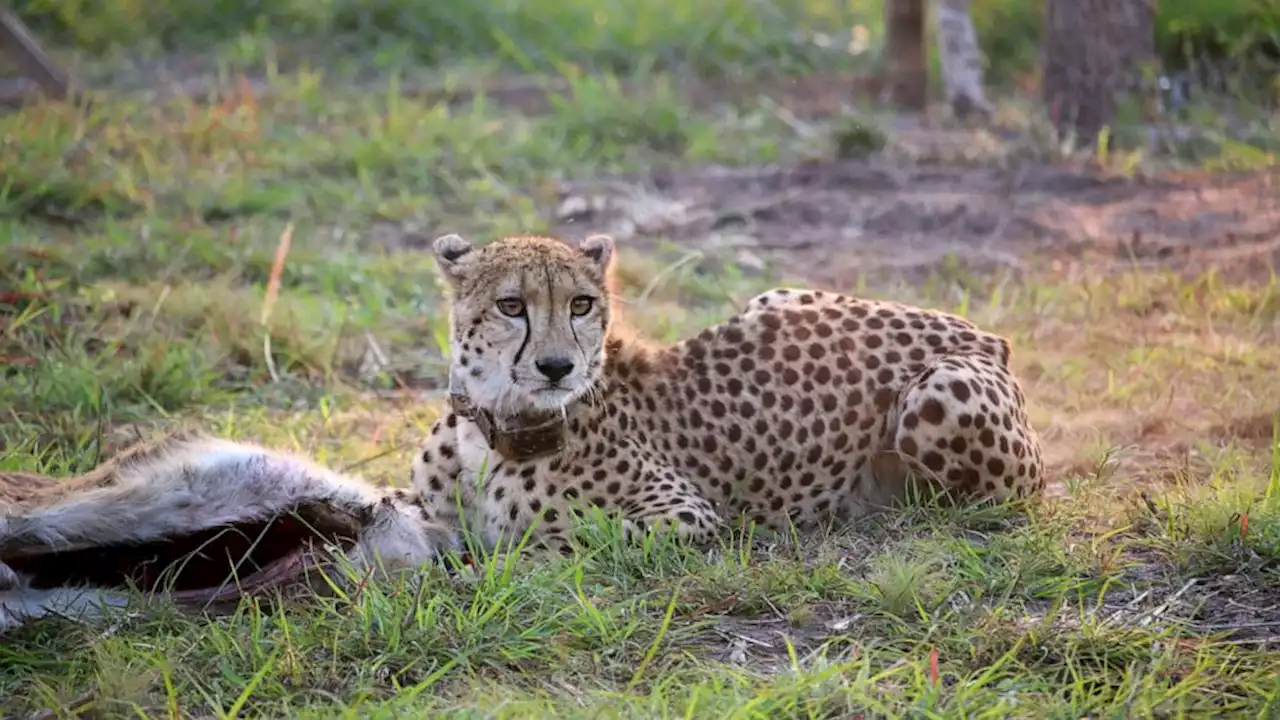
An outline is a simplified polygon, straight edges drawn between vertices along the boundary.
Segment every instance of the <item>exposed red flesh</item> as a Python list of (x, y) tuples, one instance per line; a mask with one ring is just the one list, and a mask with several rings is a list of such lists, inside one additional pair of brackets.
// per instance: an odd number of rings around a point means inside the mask
[(182, 604), (202, 604), (225, 601), (233, 601), (243, 596), (256, 594), (268, 590), (284, 586), (300, 577), (304, 568), (302, 548), (298, 548), (273, 561), (263, 568), (240, 579), (229, 578), (227, 582), (217, 587), (192, 589), (172, 592), (167, 595), (176, 602)]

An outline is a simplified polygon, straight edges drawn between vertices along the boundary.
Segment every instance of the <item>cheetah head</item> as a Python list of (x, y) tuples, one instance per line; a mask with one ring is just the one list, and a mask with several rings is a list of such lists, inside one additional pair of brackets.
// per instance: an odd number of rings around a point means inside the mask
[(555, 239), (539, 237), (510, 237), (477, 247), (454, 233), (435, 240), (434, 254), (451, 296), (451, 387), (464, 390), (474, 405), (508, 417), (523, 412), (561, 410), (591, 391), (601, 376), (610, 321), (610, 282), (614, 245), (612, 238), (599, 235), (587, 237), (577, 248)]

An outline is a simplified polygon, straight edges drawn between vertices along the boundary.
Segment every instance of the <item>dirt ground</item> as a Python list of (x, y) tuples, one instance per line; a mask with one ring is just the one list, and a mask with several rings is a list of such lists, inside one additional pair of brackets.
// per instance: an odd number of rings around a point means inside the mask
[(886, 161), (813, 162), (746, 169), (712, 168), (678, 172), (664, 171), (567, 184), (556, 212), (556, 231), (572, 236), (589, 226), (591, 232), (607, 232), (638, 248), (666, 238), (748, 269), (765, 261), (796, 278), (830, 286), (862, 273), (913, 280), (948, 262), (976, 272), (1087, 261), (1093, 270), (1158, 264), (1198, 271), (1214, 265), (1228, 273), (1267, 274), (1280, 256), (1280, 172), (1211, 178), (1190, 175), (1141, 181), (1107, 176), (1097, 171), (1030, 164), (1011, 169), (936, 165), (898, 166)]
[[(750, 168), (657, 169), (628, 175), (582, 178), (562, 185), (559, 207), (546, 209), (555, 231), (570, 237), (589, 232), (607, 232), (641, 250), (665, 238), (750, 271), (767, 262), (798, 281), (838, 285), (859, 273), (916, 280), (944, 263), (976, 272), (1025, 269), (1036, 264), (1088, 264), (1091, 271), (1160, 265), (1193, 270), (1217, 267), (1229, 276), (1268, 274), (1280, 256), (1280, 170), (1225, 175), (1200, 172), (1158, 173), (1156, 178), (1126, 177), (1092, 168), (1018, 159), (1016, 146), (1031, 143), (1026, 131), (947, 128), (932, 110), (928, 116), (890, 119), (888, 148), (869, 160), (807, 161)], [(883, 79), (873, 75), (843, 75), (749, 81), (703, 80), (678, 82), (675, 91), (689, 107), (708, 110), (763, 98), (811, 130), (883, 98)], [(481, 85), (489, 101), (528, 116), (549, 111), (548, 95), (570, 92), (558, 83), (499, 80)], [(465, 104), (477, 90), (447, 92), (427, 86), (409, 86), (405, 93)]]

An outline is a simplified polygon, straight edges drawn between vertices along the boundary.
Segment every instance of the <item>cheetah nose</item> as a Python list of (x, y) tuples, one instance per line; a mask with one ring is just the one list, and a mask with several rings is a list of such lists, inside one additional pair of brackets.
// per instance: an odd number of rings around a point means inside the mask
[(550, 357), (541, 359), (536, 361), (535, 365), (538, 370), (552, 382), (559, 381), (571, 373), (574, 368), (574, 364), (570, 359), (561, 357)]

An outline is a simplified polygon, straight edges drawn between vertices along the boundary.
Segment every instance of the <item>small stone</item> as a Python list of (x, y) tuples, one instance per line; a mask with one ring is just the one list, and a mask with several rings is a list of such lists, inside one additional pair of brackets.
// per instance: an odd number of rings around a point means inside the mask
[(739, 249), (735, 255), (735, 261), (740, 268), (744, 271), (753, 274), (763, 274), (767, 268), (765, 262), (761, 257), (755, 253), (745, 249)]
[(584, 219), (590, 215), (593, 210), (592, 205), (587, 198), (575, 195), (566, 198), (562, 201), (556, 212), (557, 219), (563, 221), (580, 219)]

